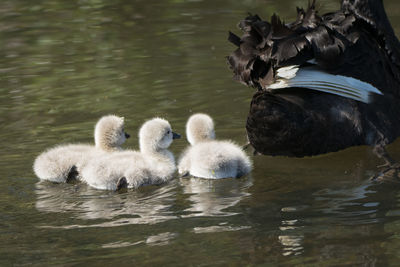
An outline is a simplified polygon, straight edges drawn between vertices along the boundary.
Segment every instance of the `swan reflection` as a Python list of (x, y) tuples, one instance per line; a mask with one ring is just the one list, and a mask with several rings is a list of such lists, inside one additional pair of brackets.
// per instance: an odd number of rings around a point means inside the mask
[(249, 196), (248, 190), (252, 185), (252, 179), (249, 177), (245, 177), (240, 179), (229, 179), (231, 178), (215, 180), (196, 178), (183, 178), (180, 182), (183, 187), (183, 193), (189, 196), (188, 198), (191, 203), (190, 207), (185, 210), (186, 214), (181, 217), (212, 216), (229, 216), (236, 215), (237, 212), (227, 210), (227, 209), (236, 205), (245, 197)]
[(301, 229), (301, 226), (297, 226), (298, 220), (283, 220), (280, 227), (278, 228), (281, 230), (282, 234), (278, 236), (279, 241), (282, 246), (283, 246), (283, 250), (282, 255), (285, 256), (295, 255), (299, 255), (302, 253), (303, 249), (303, 245), (304, 235), (302, 234), (298, 234), (298, 229)]
[(313, 193), (314, 198), (316, 203), (314, 209), (324, 214), (327, 214), (334, 217), (336, 221), (346, 224), (354, 224), (358, 225), (361, 223), (376, 223), (378, 220), (375, 215), (378, 210), (379, 202), (373, 200), (368, 196), (373, 196), (376, 192), (371, 186), (370, 181), (365, 181), (365, 182), (355, 187), (347, 185), (339, 188), (326, 188)]
[[(350, 183), (345, 183), (338, 187), (334, 188), (331, 187), (317, 190), (313, 192), (299, 203), (280, 208), (282, 217), (279, 227), (278, 241), (282, 246), (282, 256), (300, 255), (305, 251), (304, 246), (305, 242), (310, 242), (307, 237), (313, 236), (313, 238), (322, 239), (338, 238), (338, 233), (328, 231), (322, 232), (315, 232), (315, 226), (325, 227), (333, 225), (341, 233), (350, 227), (352, 234), (357, 234), (362, 237), (368, 235), (370, 230), (366, 230), (374, 227), (378, 221), (382, 219), (382, 215), (379, 210), (381, 205), (376, 196), (375, 187), (368, 181), (354, 185)], [(337, 247), (322, 248), (333, 251)], [(329, 258), (333, 258), (332, 253), (327, 253)], [(362, 226), (354, 228), (353, 225)], [(365, 246), (363, 249), (368, 250)]]
[(85, 224), (81, 225), (76, 225), (62, 226), (62, 228), (97, 227), (106, 227), (130, 224), (153, 224), (177, 218), (170, 209), (175, 200), (176, 191), (175, 193), (176, 183), (171, 183), (161, 187), (153, 186), (132, 192), (130, 191), (124, 194), (118, 194), (114, 192), (107, 192), (93, 189), (84, 184), (71, 185), (69, 184), (53, 184), (46, 182), (38, 182), (36, 185), (36, 195), (37, 193), (36, 209), (42, 212), (72, 212), (73, 218), (85, 220)]

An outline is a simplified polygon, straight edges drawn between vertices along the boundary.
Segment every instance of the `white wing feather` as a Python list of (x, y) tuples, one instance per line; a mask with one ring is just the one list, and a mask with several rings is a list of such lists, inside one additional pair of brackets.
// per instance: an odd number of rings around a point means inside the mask
[(296, 65), (284, 67), (277, 70), (276, 79), (275, 83), (268, 86), (267, 89), (275, 90), (292, 87), (297, 87), (320, 91), (333, 94), (352, 99), (366, 103), (370, 103), (371, 99), (371, 94), (373, 93), (382, 95), (382, 92), (370, 84), (351, 77), (348, 77), (340, 75), (335, 75), (324, 72), (314, 67), (308, 67), (300, 68)]

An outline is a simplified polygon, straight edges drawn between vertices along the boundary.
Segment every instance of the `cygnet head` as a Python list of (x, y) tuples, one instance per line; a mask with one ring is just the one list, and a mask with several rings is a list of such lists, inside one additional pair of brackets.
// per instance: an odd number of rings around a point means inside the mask
[(113, 115), (108, 115), (102, 117), (97, 123), (95, 127), (95, 141), (96, 147), (100, 148), (107, 151), (119, 149), (122, 144), (126, 141), (126, 139), (130, 137), (124, 130), (124, 118)]
[(154, 118), (144, 123), (140, 129), (139, 134), (139, 138), (140, 148), (141, 152), (154, 152), (166, 149), (170, 146), (173, 140), (180, 138), (180, 135), (173, 132), (170, 125), (168, 121), (160, 118)]
[(190, 144), (193, 145), (200, 142), (208, 140), (215, 139), (214, 123), (212, 119), (209, 115), (205, 114), (198, 113), (193, 115), (189, 118), (189, 119), (186, 125), (186, 132), (187, 138)]

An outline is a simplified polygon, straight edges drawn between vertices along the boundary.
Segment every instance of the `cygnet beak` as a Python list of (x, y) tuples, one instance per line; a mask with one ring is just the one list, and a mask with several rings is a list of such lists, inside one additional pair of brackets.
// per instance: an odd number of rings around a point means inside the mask
[(130, 136), (128, 133), (125, 133), (125, 136), (127, 139), (131, 137)]
[(172, 131), (173, 135), (173, 139), (180, 139), (181, 137), (181, 135), (177, 133), (173, 132)]

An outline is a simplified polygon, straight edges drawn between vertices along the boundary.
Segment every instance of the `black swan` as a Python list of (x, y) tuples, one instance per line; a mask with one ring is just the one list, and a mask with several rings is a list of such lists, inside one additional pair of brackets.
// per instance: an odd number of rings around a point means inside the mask
[(241, 38), (230, 32), (228, 40), (238, 47), (228, 58), (228, 62), (234, 73), (235, 80), (257, 89), (252, 100), (246, 126), (249, 142), (258, 153), (269, 155), (281, 155), (299, 157), (309, 156), (332, 152), (358, 145), (370, 145), (374, 147), (374, 151), (391, 169), (399, 167), (385, 151), (385, 146), (395, 140), (400, 134), (400, 43), (396, 37), (385, 12), (382, 0), (342, 0), (341, 10), (320, 16), (316, 13), (315, 0), (305, 10), (297, 7), (297, 20), (291, 23), (285, 24), (274, 14), (270, 22), (264, 21), (256, 15), (250, 15), (239, 23), (239, 27), (244, 33)]

